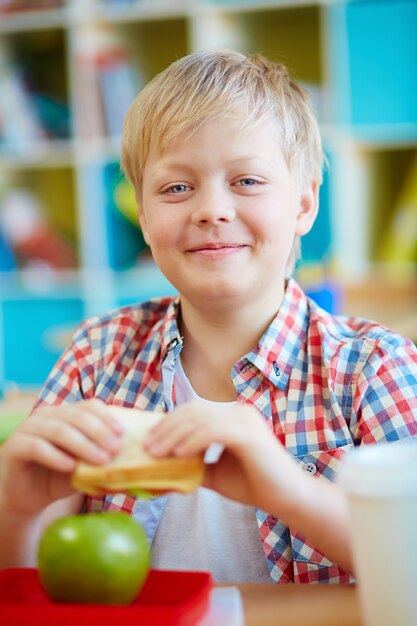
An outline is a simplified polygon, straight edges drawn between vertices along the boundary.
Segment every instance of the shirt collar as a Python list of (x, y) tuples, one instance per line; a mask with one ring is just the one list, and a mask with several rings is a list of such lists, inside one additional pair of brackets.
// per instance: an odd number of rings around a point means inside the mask
[[(243, 362), (253, 364), (272, 383), (281, 389), (285, 389), (295, 361), (306, 338), (309, 314), (307, 297), (294, 279), (288, 279), (284, 297), (277, 314), (261, 338), (256, 348), (245, 355)], [(175, 297), (169, 304), (161, 328), (161, 349), (162, 361), (169, 354), (176, 356), (182, 347), (182, 338), (179, 331), (177, 322), (179, 310), (179, 297)]]
[(307, 297), (295, 280), (289, 278), (283, 300), (276, 316), (262, 337), (256, 348), (245, 356), (245, 360), (256, 366), (270, 382), (281, 389), (285, 389), (295, 361), (306, 338), (308, 322), (308, 304)]
[(176, 355), (182, 347), (182, 338), (179, 331), (178, 326), (179, 300), (179, 295), (178, 297), (173, 298), (169, 304), (165, 315), (163, 319), (161, 330), (161, 352), (162, 360), (164, 360), (168, 354), (173, 353)]

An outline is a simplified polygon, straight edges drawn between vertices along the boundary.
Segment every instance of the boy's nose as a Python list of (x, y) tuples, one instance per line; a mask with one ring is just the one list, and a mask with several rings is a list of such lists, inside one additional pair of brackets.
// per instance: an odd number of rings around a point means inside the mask
[(228, 194), (210, 192), (203, 194), (199, 194), (192, 216), (192, 220), (193, 224), (202, 224), (209, 223), (228, 222), (233, 220), (235, 216), (235, 208), (232, 199)]

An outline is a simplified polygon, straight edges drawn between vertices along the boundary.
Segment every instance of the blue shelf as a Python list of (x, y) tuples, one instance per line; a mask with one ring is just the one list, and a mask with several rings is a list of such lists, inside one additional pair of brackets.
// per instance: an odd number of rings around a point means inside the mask
[[(176, 295), (176, 291), (155, 265), (153, 260), (145, 260), (134, 270), (122, 272), (109, 272), (104, 283), (105, 293), (101, 294), (97, 289), (99, 277), (90, 288), (82, 287), (81, 276), (67, 284), (56, 282), (48, 287), (44, 286), (42, 293), (23, 285), (12, 277), (2, 277), (3, 287), (0, 300), (0, 392), (8, 384), (16, 384), (24, 388), (38, 387), (43, 383), (59, 356), (68, 345), (77, 326), (84, 319), (93, 315), (105, 313), (110, 309), (157, 297), (168, 295)], [(91, 275), (92, 282), (95, 276)]]
[(312, 229), (309, 233), (302, 237), (302, 257), (301, 264), (306, 263), (325, 263), (329, 260), (332, 253), (331, 213), (330, 212), (329, 187), (329, 174), (331, 171), (331, 164), (329, 170), (324, 171), (323, 183), (320, 189), (319, 200), (319, 211), (315, 222)]
[(351, 109), (352, 124), (417, 124), (417, 4), (415, 0), (373, 1), (357, 1), (347, 5), (347, 23), (349, 47)]
[(144, 262), (135, 269), (129, 272), (121, 272), (117, 274), (117, 280), (115, 286), (115, 302), (116, 306), (123, 306), (146, 300), (163, 296), (172, 296), (177, 295), (177, 291), (158, 269), (152, 260)]
[(0, 381), (0, 389), (6, 383), (11, 383), (26, 387), (40, 386), (43, 382), (54, 364), (68, 343), (73, 332), (84, 316), (84, 303), (80, 298), (74, 297), (53, 296), (47, 297), (21, 294), (20, 298), (4, 299), (0, 302), (2, 327), (3, 361), (2, 371), (3, 381)]
[(353, 2), (336, 3), (328, 7), (328, 31), (331, 54), (329, 60), (332, 78), (332, 88), (334, 101), (333, 117), (336, 124), (355, 127), (351, 130), (355, 136), (369, 140), (394, 140), (397, 130), (399, 140), (404, 140), (404, 135), (412, 129), (412, 136), (416, 138), (417, 118), (417, 5), (416, 0), (357, 0)]

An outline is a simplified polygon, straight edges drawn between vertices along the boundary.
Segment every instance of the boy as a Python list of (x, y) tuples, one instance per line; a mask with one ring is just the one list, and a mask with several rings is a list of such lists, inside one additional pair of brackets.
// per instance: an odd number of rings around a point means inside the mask
[[(152, 543), (153, 568), (210, 569), (217, 581), (348, 582), (353, 571), (346, 504), (343, 493), (331, 483), (349, 449), (356, 445), (417, 436), (417, 351), (411, 342), (370, 321), (332, 317), (309, 300), (290, 276), (298, 253), (299, 238), (310, 229), (316, 217), (323, 159), (319, 130), (301, 88), (289, 79), (286, 69), (261, 57), (218, 51), (192, 54), (174, 63), (141, 92), (128, 113), (123, 134), (122, 166), (135, 187), (141, 227), (157, 264), (179, 291), (179, 298), (164, 298), (119, 310), (83, 324), (46, 382), (34, 412), (3, 447), (0, 483), (2, 566), (32, 564), (41, 527), (54, 517), (76, 511), (118, 509), (130, 512), (143, 524)], [(146, 502), (121, 494), (86, 499), (71, 489), (69, 478), (77, 458), (100, 464), (120, 450), (120, 428), (112, 417), (111, 404), (170, 412), (148, 437), (147, 448), (154, 456), (213, 454), (217, 443), (223, 453), (208, 459), (205, 486), (186, 496), (174, 494)]]

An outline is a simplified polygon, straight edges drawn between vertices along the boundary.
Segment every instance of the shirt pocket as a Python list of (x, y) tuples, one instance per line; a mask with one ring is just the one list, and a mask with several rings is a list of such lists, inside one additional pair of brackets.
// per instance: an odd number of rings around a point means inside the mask
[[(333, 481), (341, 468), (347, 453), (355, 446), (352, 442), (336, 448), (324, 450), (312, 451), (307, 454), (295, 456), (295, 459), (307, 473), (314, 474), (316, 478), (320, 479), (324, 478)], [(311, 569), (324, 568), (330, 571), (334, 571), (337, 565), (326, 557), (322, 552), (312, 545), (305, 541), (303, 537), (290, 528), (290, 538), (293, 554), (293, 558), (295, 562), (304, 563)], [(326, 572), (316, 572), (319, 579), (326, 580)], [(311, 568), (312, 564), (316, 567)]]

